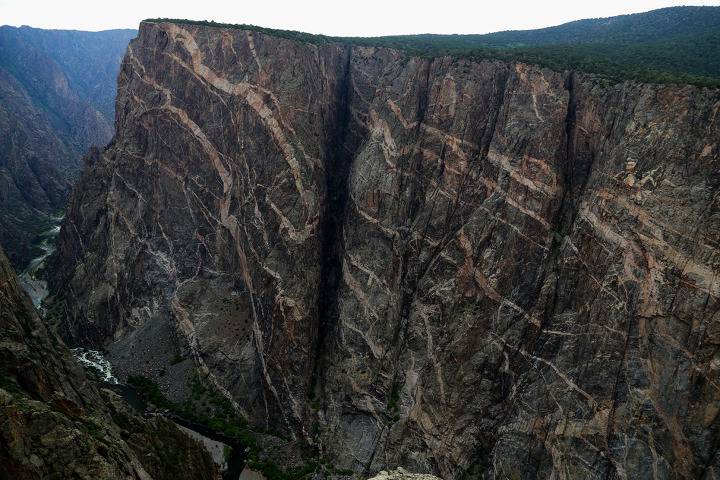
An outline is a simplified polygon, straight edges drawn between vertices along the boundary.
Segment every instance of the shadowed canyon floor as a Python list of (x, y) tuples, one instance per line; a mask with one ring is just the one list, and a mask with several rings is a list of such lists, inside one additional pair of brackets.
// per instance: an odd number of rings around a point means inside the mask
[(0, 394), (0, 479), (76, 478), (81, 479), (155, 479), (220, 480), (220, 474), (208, 453), (170, 421), (163, 418), (144, 420), (125, 404), (116, 393), (89, 379), (54, 330), (48, 326), (38, 314), (30, 298), (21, 286), (4, 253), (0, 248)]

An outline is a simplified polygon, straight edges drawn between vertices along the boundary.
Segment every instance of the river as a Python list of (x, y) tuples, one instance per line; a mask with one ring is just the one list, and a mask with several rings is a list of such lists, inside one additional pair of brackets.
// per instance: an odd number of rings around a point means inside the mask
[[(214, 461), (221, 467), (223, 480), (263, 480), (262, 475), (245, 468), (246, 455), (242, 446), (238, 440), (213, 431), (201, 425), (193, 424), (172, 416), (167, 416), (188, 434), (202, 443), (212, 456)], [(81, 347), (71, 350), (75, 357), (81, 365), (93, 367), (99, 371), (99, 376), (102, 380), (115, 386), (126, 402), (145, 417), (154, 415), (157, 413), (148, 413), (148, 405), (134, 388), (119, 383), (113, 374), (111, 365), (101, 352), (87, 349)]]
[(50, 241), (56, 237), (60, 230), (60, 225), (64, 216), (52, 218), (52, 228), (43, 234), (39, 243), (32, 245), (40, 248), (44, 251), (40, 256), (33, 258), (19, 276), (20, 283), (29, 294), (35, 306), (44, 314), (44, 310), (42, 306), (42, 302), (48, 295), (47, 283), (45, 279), (36, 278), (36, 271), (43, 263), (47, 257), (57, 250), (54, 247), (49, 245)]
[[(245, 468), (245, 462), (246, 456), (242, 446), (237, 440), (218, 433), (199, 425), (195, 425), (178, 418), (168, 417), (187, 433), (202, 443), (211, 454), (215, 462), (222, 467), (222, 480), (262, 480), (263, 476), (258, 473)], [(36, 271), (43, 263), (47, 257), (57, 250), (49, 242), (60, 232), (60, 225), (63, 217), (55, 217), (53, 223), (52, 228), (43, 234), (39, 243), (33, 245), (40, 248), (44, 251), (40, 256), (33, 258), (19, 276), (20, 282), (30, 296), (35, 306), (43, 313), (42, 301), (48, 296), (47, 281), (36, 277)], [(76, 348), (71, 350), (80, 365), (92, 367), (98, 370), (100, 379), (105, 382), (114, 385), (120, 392), (125, 401), (144, 416), (148, 416), (147, 405), (141, 397), (132, 387), (120, 384), (114, 376), (112, 370), (112, 366), (101, 352), (82, 348)]]

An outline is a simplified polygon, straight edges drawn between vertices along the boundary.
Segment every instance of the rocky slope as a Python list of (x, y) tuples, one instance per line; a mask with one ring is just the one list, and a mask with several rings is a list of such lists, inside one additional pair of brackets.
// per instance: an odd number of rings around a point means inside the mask
[(201, 445), (183, 433), (171, 422), (161, 417), (146, 422), (134, 412), (113, 391), (101, 388), (88, 378), (54, 330), (42, 321), (27, 294), (20, 285), (3, 251), (0, 250), (0, 413), (0, 478), (15, 479), (63, 478), (102, 479), (220, 479), (217, 467)]
[(484, 469), (486, 478), (712, 478), (719, 473), (720, 207), (718, 93), (687, 86), (615, 84), (570, 72), (562, 74), (518, 64), (411, 58), (393, 50), (333, 43), (315, 46), (247, 31), (163, 23), (143, 23), (125, 58), (119, 77), (115, 137), (106, 149), (88, 152), (83, 176), (72, 195), (61, 234), (61, 267), (53, 280), (68, 304), (62, 332), (74, 343), (101, 346), (120, 339), (126, 351), (168, 336), (178, 351), (192, 358), (206, 384), (233, 402), (236, 412), (256, 424), (281, 429), (301, 442), (312, 443), (336, 464), (366, 474), (400, 467), (452, 479)]
[(102, 32), (53, 31), (23, 27), (19, 28), (4, 26), (0, 28), (0, 241), (14, 266), (22, 268), (32, 255), (28, 249), (34, 237), (48, 226), (47, 218), (57, 209), (64, 206), (71, 191), (72, 181), (79, 176), (82, 156), (91, 145), (105, 145), (111, 137), (116, 76), (127, 44), (137, 31), (121, 30)]

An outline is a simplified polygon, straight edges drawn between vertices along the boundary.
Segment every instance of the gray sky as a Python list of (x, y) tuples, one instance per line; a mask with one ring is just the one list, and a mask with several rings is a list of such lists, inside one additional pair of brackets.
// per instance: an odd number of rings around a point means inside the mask
[(244, 0), (114, 0), (110, 2), (99, 0), (0, 0), (0, 25), (29, 26), (50, 29), (103, 30), (117, 28), (136, 28), (142, 19), (158, 17), (216, 21), (226, 23), (240, 23), (340, 36), (367, 36), (426, 33), (486, 33), (507, 30), (541, 28), (579, 19), (605, 17), (646, 11), (664, 7), (682, 5), (709, 5), (720, 6), (720, 0), (695, 2), (684, 0), (603, 0), (590, 2), (574, 0), (501, 0), (484, 1), (452, 0), (363, 0), (351, 3), (340, 0), (255, 0), (251, 2)]

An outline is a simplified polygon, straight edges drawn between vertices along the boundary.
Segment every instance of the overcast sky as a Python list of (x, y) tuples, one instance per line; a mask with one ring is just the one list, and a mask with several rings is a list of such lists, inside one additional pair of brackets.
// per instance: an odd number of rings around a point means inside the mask
[(687, 4), (720, 6), (720, 0), (695, 2), (666, 0), (602, 0), (589, 2), (574, 0), (412, 0), (363, 0), (351, 3), (340, 0), (223, 0), (156, 0), (0, 0), (0, 25), (28, 26), (50, 29), (102, 30), (118, 28), (137, 28), (140, 20), (158, 17), (209, 20), (226, 23), (240, 23), (340, 36), (369, 36), (426, 33), (486, 33), (507, 30), (540, 28), (586, 18), (595, 18), (642, 12), (664, 7)]

